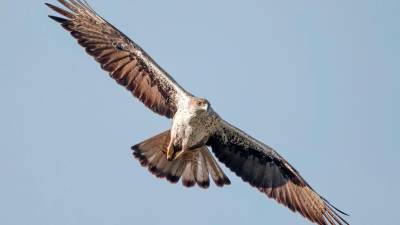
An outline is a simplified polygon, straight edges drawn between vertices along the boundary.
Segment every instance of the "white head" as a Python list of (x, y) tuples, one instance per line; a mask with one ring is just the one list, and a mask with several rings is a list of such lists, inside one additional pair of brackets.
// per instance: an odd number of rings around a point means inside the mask
[(193, 98), (190, 100), (189, 107), (190, 109), (196, 112), (204, 111), (208, 111), (210, 107), (210, 103), (205, 99), (199, 98)]

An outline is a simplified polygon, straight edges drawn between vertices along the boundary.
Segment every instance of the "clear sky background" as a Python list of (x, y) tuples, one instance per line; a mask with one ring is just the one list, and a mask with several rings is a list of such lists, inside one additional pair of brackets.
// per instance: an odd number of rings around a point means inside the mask
[[(238, 1), (234, 0), (216, 1), (140, 1), (122, 0), (110, 1), (90, 0), (91, 5), (102, 15), (138, 43), (183, 86), (197, 96), (207, 97), (224, 118), (275, 149), (294, 165), (314, 188), (339, 208), (351, 214), (348, 220), (353, 224), (398, 224), (400, 138), (399, 132), (400, 120), (400, 0), (371, 1), (366, 0), (338, 1)], [(275, 225), (310, 224), (304, 218), (291, 212), (244, 183), (224, 167), (233, 184), (223, 189), (212, 186), (207, 190), (185, 188), (154, 177), (131, 156), (130, 146), (169, 128), (171, 122), (152, 113), (109, 77), (76, 43), (65, 31), (46, 16), (52, 12), (43, 5), (43, 1), (10, 1), (0, 0), (1, 49), (0, 64), (0, 224), (5, 225), (111, 225), (138, 224), (142, 225), (267, 224)]]

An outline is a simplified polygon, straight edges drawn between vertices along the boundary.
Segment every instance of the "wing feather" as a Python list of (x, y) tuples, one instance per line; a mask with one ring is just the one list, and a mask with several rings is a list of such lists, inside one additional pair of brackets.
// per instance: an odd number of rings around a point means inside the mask
[(333, 207), (324, 199), (310, 187), (304, 179), (300, 175), (287, 161), (271, 148), (254, 139), (242, 131), (236, 128), (221, 119), (217, 130), (210, 138), (207, 144), (211, 146), (213, 151), (218, 159), (245, 181), (279, 203), (285, 205), (293, 211), (299, 213), (313, 222), (322, 225), (330, 224), (335, 225), (349, 224), (337, 213), (343, 213)]
[(85, 1), (75, 0), (58, 0), (66, 9), (46, 3), (46, 5), (64, 17), (49, 16), (63, 26), (78, 42), (81, 46), (85, 48), (87, 53), (95, 58), (100, 64), (103, 69), (110, 73), (110, 76), (114, 79), (121, 85), (125, 87), (149, 108), (153, 111), (168, 118), (172, 118), (177, 109), (179, 99), (183, 96), (192, 96), (187, 92), (168, 74), (159, 66), (155, 62), (152, 58), (135, 43), (120, 31), (97, 14)]

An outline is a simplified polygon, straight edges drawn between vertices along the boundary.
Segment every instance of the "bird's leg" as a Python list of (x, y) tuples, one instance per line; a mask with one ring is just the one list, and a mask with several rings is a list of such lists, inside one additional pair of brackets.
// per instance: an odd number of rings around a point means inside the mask
[(175, 148), (173, 144), (173, 140), (171, 140), (167, 148), (167, 153), (166, 151), (167, 159), (167, 160), (172, 161), (174, 159), (175, 149)]
[(187, 148), (184, 144), (181, 151), (180, 149), (179, 153), (178, 151), (174, 158), (174, 160), (175, 160), (183, 156), (184, 153), (189, 151), (192, 152), (196, 149), (203, 146), (205, 144), (200, 143), (200, 144), (195, 145), (189, 148)]
[(185, 154), (186, 150), (185, 148), (181, 148), (183, 149), (178, 152), (177, 153), (173, 159), (174, 160), (175, 160), (181, 157), (183, 154), (184, 152)]

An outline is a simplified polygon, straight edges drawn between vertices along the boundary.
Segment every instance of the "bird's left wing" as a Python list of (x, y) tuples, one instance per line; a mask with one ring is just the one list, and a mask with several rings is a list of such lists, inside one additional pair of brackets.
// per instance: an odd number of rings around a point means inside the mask
[(172, 118), (176, 112), (179, 98), (185, 95), (190, 95), (169, 75), (159, 66), (155, 62), (147, 53), (120, 31), (101, 17), (85, 2), (78, 0), (58, 0), (69, 10), (65, 10), (53, 5), (46, 3), (50, 8), (61, 14), (64, 18), (53, 16), (50, 17), (61, 24), (77, 40), (79, 44), (85, 48), (87, 53), (94, 57), (101, 65), (102, 68), (110, 73), (110, 76), (127, 89), (153, 111), (168, 118)]
[(258, 189), (269, 197), (288, 207), (293, 211), (299, 213), (313, 222), (322, 225), (333, 224), (348, 224), (338, 213), (343, 213), (334, 207), (311, 188), (295, 169), (282, 157), (276, 151), (251, 137), (242, 131), (226, 122), (221, 119), (217, 131), (210, 138), (207, 144), (210, 145), (217, 158), (246, 182)]

